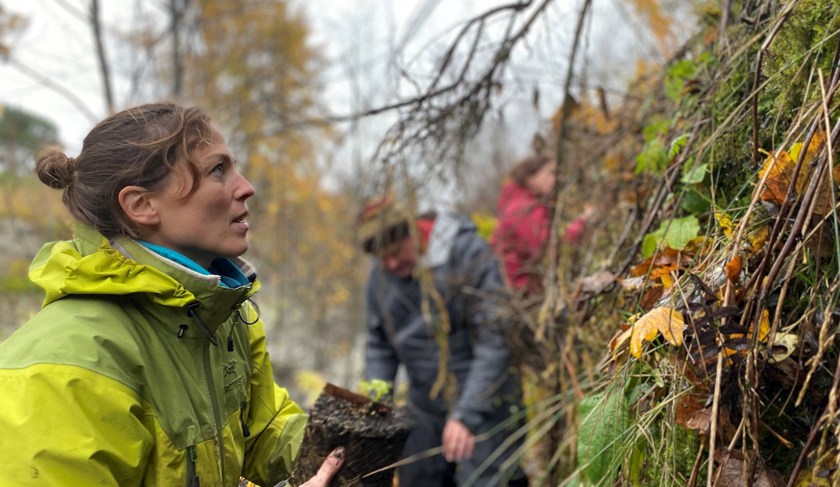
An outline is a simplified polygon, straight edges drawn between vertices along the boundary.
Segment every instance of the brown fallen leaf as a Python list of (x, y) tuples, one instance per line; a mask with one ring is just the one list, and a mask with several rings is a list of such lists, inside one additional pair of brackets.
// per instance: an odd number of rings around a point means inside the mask
[[(744, 462), (740, 454), (734, 451), (727, 453), (723, 453), (719, 451), (715, 455), (720, 464), (718, 468), (718, 481), (714, 483), (716, 486), (739, 487), (748, 485), (743, 475), (743, 472), (745, 467)], [(767, 467), (763, 462), (759, 462), (756, 468), (756, 473), (751, 485), (754, 487), (784, 487), (786, 484), (785, 479), (776, 471)]]

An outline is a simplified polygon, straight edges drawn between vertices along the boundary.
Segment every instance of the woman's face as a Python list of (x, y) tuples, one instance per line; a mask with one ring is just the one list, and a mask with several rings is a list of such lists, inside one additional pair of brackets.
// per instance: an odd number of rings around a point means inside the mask
[(536, 172), (527, 178), (525, 182), (528, 189), (540, 196), (549, 195), (553, 190), (556, 182), (555, 173), (557, 166), (556, 162), (552, 160), (546, 163)]
[(159, 217), (158, 224), (142, 236), (148, 241), (176, 251), (190, 258), (206, 268), (216, 258), (223, 257), (232, 258), (242, 255), (248, 248), (247, 234), (248, 230), (246, 200), (255, 194), (254, 188), (238, 171), (233, 157), (221, 134), (214, 130), (214, 136), (208, 143), (201, 145), (192, 152), (192, 159), (198, 170), (198, 179), (195, 191), (191, 195), (189, 191), (193, 184), (193, 177), (187, 169), (176, 171), (162, 189), (149, 195), (149, 199)]

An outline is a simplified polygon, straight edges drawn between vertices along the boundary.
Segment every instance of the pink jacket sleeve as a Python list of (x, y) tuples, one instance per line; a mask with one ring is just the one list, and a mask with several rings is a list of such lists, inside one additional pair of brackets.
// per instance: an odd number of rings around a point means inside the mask
[(564, 241), (571, 244), (575, 244), (579, 242), (586, 229), (586, 220), (584, 216), (579, 216), (567, 225), (564, 232)]

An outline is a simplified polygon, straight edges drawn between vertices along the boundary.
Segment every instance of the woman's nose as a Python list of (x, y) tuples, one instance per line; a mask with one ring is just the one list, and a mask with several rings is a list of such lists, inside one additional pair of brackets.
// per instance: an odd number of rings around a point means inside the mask
[(237, 184), (238, 184), (235, 195), (237, 199), (245, 200), (255, 195), (255, 189), (247, 179), (240, 173), (237, 174), (240, 179)]

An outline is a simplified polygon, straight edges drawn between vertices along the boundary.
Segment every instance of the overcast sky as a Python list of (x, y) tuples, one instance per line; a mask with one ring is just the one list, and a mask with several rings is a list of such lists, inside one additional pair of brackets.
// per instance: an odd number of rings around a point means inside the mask
[[(21, 14), (29, 18), (29, 25), (23, 34), (12, 40), (14, 65), (0, 62), (0, 102), (23, 108), (55, 122), (60, 129), (62, 139), (69, 149), (77, 147), (93, 123), (106, 115), (101, 89), (101, 80), (90, 30), (82, 17), (87, 11), (89, 0), (0, 0), (6, 11)], [(341, 95), (346, 89), (348, 64), (351, 59), (361, 68), (372, 74), (377, 73), (388, 60), (387, 44), (380, 41), (426, 45), (432, 32), (445, 32), (476, 11), (475, 3), (489, 5), (505, 2), (483, 0), (454, 2), (401, 0), (290, 0), (291, 6), (304, 9), (311, 23), (313, 43), (322, 48), (332, 62), (325, 79), (337, 111), (351, 106), (340, 106), (343, 100)], [(108, 26), (130, 25), (138, 17), (136, 0), (110, 0), (101, 2), (102, 15)], [(123, 107), (139, 100), (125, 100), (129, 80), (118, 72), (121, 53), (111, 45), (106, 45), (111, 64), (116, 75), (113, 79), (118, 106)], [(147, 12), (166, 2), (158, 0), (149, 0), (144, 7)], [(368, 86), (373, 87), (382, 81), (373, 78)], [(377, 44), (383, 48), (377, 52), (368, 48)]]
[[(344, 114), (394, 101), (407, 84), (396, 73), (395, 64), (424, 69), (442, 52), (445, 39), (467, 19), (494, 6), (511, 4), (513, 0), (288, 0), (294, 8), (303, 9), (311, 24), (312, 42), (322, 50), (330, 66), (324, 75), (325, 99), (333, 114)], [(0, 62), (0, 102), (25, 109), (56, 123), (68, 154), (78, 153), (81, 142), (94, 123), (106, 115), (92, 35), (84, 19), (90, 0), (0, 0), (6, 11), (19, 13), (29, 18), (29, 27), (12, 42), (14, 64)], [(514, 136), (511, 153), (522, 156), (528, 149), (530, 138), (540, 121), (549, 118), (561, 99), (566, 60), (581, 1), (557, 0), (534, 28), (529, 42), (521, 49), (516, 71), (509, 73), (514, 89), (506, 88), (512, 125), (521, 132)], [(652, 40), (639, 36), (638, 22), (623, 5), (623, 0), (594, 0), (594, 20), (589, 24), (587, 41), (580, 47), (589, 78), (619, 86), (634, 68), (636, 57), (654, 53)], [(129, 25), (167, 3), (162, 0), (101, 0), (102, 15), (112, 36), (120, 27)], [(390, 123), (387, 117), (365, 122), (350, 139), (348, 150), (363, 159), (381, 138)], [(118, 70), (128, 53), (108, 44), (107, 48), (113, 70), (117, 109), (150, 100), (127, 100), (131, 80)], [(532, 87), (540, 87), (543, 106), (537, 111), (529, 104)]]

